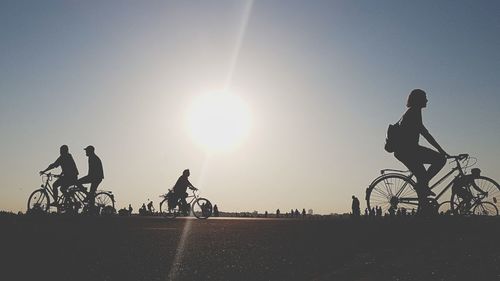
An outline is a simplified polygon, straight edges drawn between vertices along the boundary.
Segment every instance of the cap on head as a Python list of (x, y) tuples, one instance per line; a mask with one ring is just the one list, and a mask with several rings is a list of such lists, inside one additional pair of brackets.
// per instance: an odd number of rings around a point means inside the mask
[(95, 150), (94, 146), (90, 145), (85, 148), (84, 149), (85, 151), (94, 152)]
[(189, 176), (190, 174), (190, 173), (189, 169), (185, 169), (183, 172), (183, 175), (186, 176), (186, 175)]

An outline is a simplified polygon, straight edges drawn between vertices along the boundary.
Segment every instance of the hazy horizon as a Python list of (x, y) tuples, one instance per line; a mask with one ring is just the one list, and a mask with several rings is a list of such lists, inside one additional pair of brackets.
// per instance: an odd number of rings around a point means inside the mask
[[(1, 210), (25, 212), (28, 195), (42, 184), (38, 172), (58, 158), (60, 145), (67, 143), (82, 176), (87, 174), (87, 160), (83, 148), (92, 143), (103, 163), (105, 178), (100, 188), (114, 191), (118, 209), (132, 204), (135, 210), (150, 198), (158, 206), (160, 195), (173, 185), (184, 169), (191, 169), (191, 182), (222, 211), (283, 211), (306, 208), (322, 214), (350, 212), (351, 195), (357, 195), (364, 209), (364, 190), (383, 168), (404, 168), (397, 160), (382, 149), (388, 124), (396, 122), (404, 111), (407, 95), (414, 88), (425, 89), (430, 103), (423, 113), (424, 124), (449, 154), (469, 153), (476, 158), (484, 175), (499, 181), (500, 102), (498, 90), (500, 86), (500, 3), (495, 1), (421, 1), (417, 2), (381, 1), (104, 1), (69, 2), (65, 1), (2, 1), (0, 5), (0, 128), (2, 134), (0, 146)], [(235, 142), (218, 149), (209, 149), (191, 125), (193, 105), (202, 96), (226, 91), (245, 105), (245, 129)]]

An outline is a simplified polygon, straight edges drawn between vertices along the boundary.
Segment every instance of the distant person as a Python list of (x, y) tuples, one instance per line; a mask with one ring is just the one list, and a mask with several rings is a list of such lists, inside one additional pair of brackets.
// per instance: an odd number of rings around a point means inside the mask
[(299, 213), (298, 209), (295, 209), (295, 217), (299, 217), (300, 213)]
[(365, 216), (369, 216), (369, 209), (367, 208), (365, 208), (364, 216), (365, 214)]
[(357, 217), (360, 216), (360, 202), (358, 198), (353, 195), (352, 196), (352, 212), (353, 216)]
[(153, 201), (149, 201), (149, 203), (147, 205), (148, 212), (151, 214), (154, 212)]
[(276, 211), (276, 217), (278, 217), (279, 219), (280, 215), (280, 211), (278, 208)]
[(130, 203), (128, 207), (128, 212), (129, 216), (131, 216), (133, 211), (133, 209)]
[(173, 188), (174, 195), (176, 199), (175, 202), (181, 203), (181, 206), (186, 206), (187, 204), (186, 199), (188, 195), (187, 190), (188, 188), (192, 190), (199, 190), (193, 186), (190, 182), (188, 178), (190, 176), (190, 172), (189, 169), (185, 169), (182, 174), (178, 179)]
[(390, 207), (389, 207), (388, 211), (390, 216), (394, 216), (396, 212), (395, 208), (392, 206)]
[(305, 217), (306, 215), (306, 211), (304, 207), (302, 211), (302, 216)]
[[(419, 89), (415, 89), (409, 94), (407, 102), (407, 110), (402, 117), (400, 121), (400, 136), (399, 143), (394, 152), (394, 156), (406, 166), (416, 177), (417, 181), (416, 190), (419, 201), (419, 205), (425, 209), (427, 205), (427, 197), (436, 195), (429, 189), (429, 181), (442, 169), (446, 162), (448, 155), (429, 132), (423, 124), (422, 117), (422, 109), (426, 107), (428, 102), (425, 91)], [(419, 145), (419, 136), (422, 135), (437, 151)], [(427, 171), (423, 164), (431, 164)]]
[(83, 177), (78, 180), (78, 184), (83, 185), (81, 184), (86, 184), (90, 183), (90, 190), (88, 194), (88, 199), (90, 204), (94, 206), (95, 195), (97, 188), (104, 178), (103, 166), (101, 161), (99, 157), (95, 153), (95, 149), (91, 144), (84, 149), (88, 158), (88, 175)]
[(139, 214), (142, 216), (146, 215), (147, 212), (146, 205), (144, 202), (139, 210)]
[(215, 217), (218, 217), (219, 216), (219, 212), (217, 204), (215, 204), (213, 208), (213, 213)]
[(264, 214), (264, 217), (267, 218), (268, 216), (268, 214), (267, 209)]
[(60, 177), (52, 184), (53, 190), (52, 190), (55, 200), (52, 204), (57, 204), (58, 192), (58, 188), (61, 187), (61, 191), (64, 193), (66, 192), (69, 186), (73, 185), (77, 182), (78, 172), (77, 167), (72, 156), (69, 152), (69, 149), (67, 145), (62, 145), (60, 148), (60, 155), (55, 162), (51, 164), (44, 170), (40, 171), (40, 175), (46, 172), (55, 168), (60, 167), (62, 171)]

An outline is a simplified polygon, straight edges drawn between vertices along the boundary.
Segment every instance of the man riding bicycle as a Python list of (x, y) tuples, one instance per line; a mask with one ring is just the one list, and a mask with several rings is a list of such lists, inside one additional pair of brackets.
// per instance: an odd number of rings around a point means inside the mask
[(88, 192), (88, 201), (93, 207), (94, 203), (95, 195), (97, 189), (99, 185), (102, 181), (104, 177), (103, 168), (102, 163), (100, 159), (95, 153), (95, 149), (91, 144), (84, 149), (88, 158), (88, 164), (89, 166), (88, 171), (88, 175), (78, 179), (78, 183), (81, 187), (83, 183), (86, 184), (91, 183), (89, 194)]
[(53, 169), (59, 167), (61, 167), (62, 172), (60, 176), (53, 184), (53, 192), (54, 200), (53, 205), (57, 205), (58, 193), (58, 188), (61, 187), (61, 191), (65, 194), (69, 186), (74, 185), (77, 181), (78, 172), (77, 167), (72, 156), (69, 152), (69, 149), (67, 145), (62, 145), (60, 148), (60, 155), (55, 162), (51, 164), (44, 170), (39, 173), (44, 174), (45, 172)]
[(453, 184), (452, 188), (452, 192), (456, 194), (464, 203), (465, 210), (469, 210), (471, 207), (472, 200), (474, 197), (470, 188), (471, 187), (476, 190), (479, 194), (487, 196), (488, 193), (484, 191), (478, 186), (474, 183), (474, 179), (476, 179), (480, 177), (481, 170), (478, 168), (474, 168), (471, 170), (471, 174), (465, 175), (460, 178), (457, 178)]
[(187, 187), (188, 188), (192, 190), (199, 190), (193, 186), (188, 179), (190, 175), (190, 173), (189, 169), (185, 169), (183, 173), (178, 179), (176, 183), (173, 188), (173, 200), (169, 202), (169, 208), (171, 209), (175, 208), (176, 204), (180, 203), (182, 207), (187, 205), (186, 199), (188, 195), (187, 191)]

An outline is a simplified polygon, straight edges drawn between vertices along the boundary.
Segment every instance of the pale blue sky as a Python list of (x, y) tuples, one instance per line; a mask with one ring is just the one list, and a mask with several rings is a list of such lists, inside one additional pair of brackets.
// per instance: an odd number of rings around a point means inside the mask
[[(258, 211), (297, 208), (310, 208), (322, 213), (349, 211), (351, 194), (364, 198), (364, 189), (383, 167), (402, 167), (383, 147), (386, 127), (402, 115), (407, 94), (415, 87), (428, 91), (429, 105), (424, 112), (424, 124), (449, 153), (468, 152), (477, 157), (484, 174), (500, 180), (499, 158), (500, 124), (499, 98), (500, 78), (500, 3), (495, 1), (234, 1), (0, 1), (0, 179), (0, 209), (24, 211), (28, 195), (40, 184), (37, 172), (56, 159), (60, 144), (68, 144), (82, 175), (88, 170), (83, 147), (92, 143), (104, 163), (106, 177), (102, 188), (114, 190), (119, 208), (132, 203), (136, 208), (149, 198), (157, 203), (159, 195), (173, 184), (184, 168), (191, 168), (193, 183), (223, 210)], [(192, 140), (185, 126), (186, 110), (194, 99), (201, 94), (226, 88), (247, 102), (252, 115), (252, 128), (247, 138), (234, 149), (209, 155)]]

